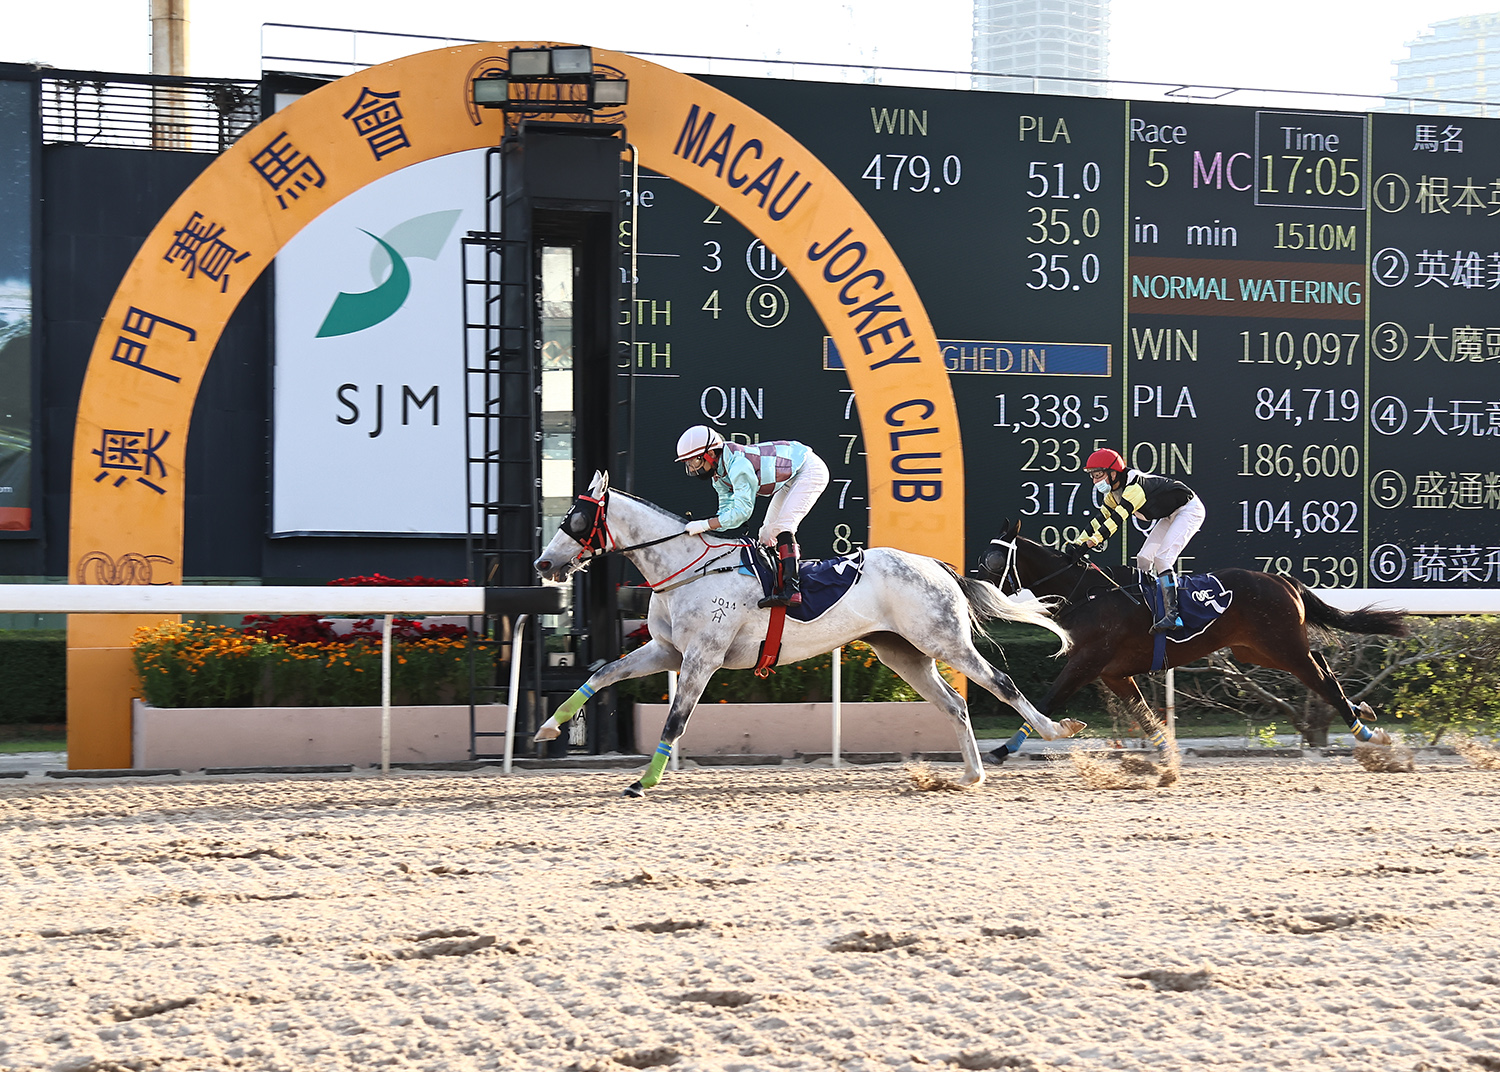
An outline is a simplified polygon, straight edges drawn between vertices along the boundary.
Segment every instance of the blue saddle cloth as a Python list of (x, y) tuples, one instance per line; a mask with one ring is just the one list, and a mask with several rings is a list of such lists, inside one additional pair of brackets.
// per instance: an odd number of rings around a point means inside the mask
[[(1152, 670), (1160, 670), (1166, 667), (1165, 646), (1167, 639), (1180, 643), (1193, 639), (1210, 627), (1231, 606), (1233, 595), (1213, 573), (1180, 575), (1178, 579), (1178, 615), (1185, 625), (1154, 635)], [(1159, 585), (1150, 576), (1143, 573), (1141, 577), (1142, 593), (1154, 621), (1161, 618), (1164, 607)]]
[[(799, 570), (801, 605), (787, 608), (788, 617), (800, 621), (812, 621), (830, 609), (858, 580), (864, 567), (864, 551), (860, 550), (847, 556), (801, 563)], [(764, 594), (769, 595), (775, 588), (776, 570), (766, 554), (756, 545), (746, 545), (741, 552), (741, 572), (759, 577)]]

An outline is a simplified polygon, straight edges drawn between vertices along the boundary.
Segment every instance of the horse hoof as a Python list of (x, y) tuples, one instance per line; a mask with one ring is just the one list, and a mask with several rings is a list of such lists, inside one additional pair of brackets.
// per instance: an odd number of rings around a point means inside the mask
[(1370, 705), (1366, 702), (1362, 702), (1358, 709), (1359, 716), (1363, 722), (1372, 723), (1378, 721), (1378, 715)]
[(1063, 731), (1061, 736), (1065, 738), (1074, 736), (1083, 730), (1087, 728), (1087, 723), (1071, 718), (1064, 718), (1059, 724)]
[(645, 794), (645, 789), (641, 782), (637, 781), (622, 791), (622, 796), (630, 798), (643, 798)]
[(1388, 732), (1383, 729), (1374, 729), (1371, 737), (1367, 743), (1375, 745), (1391, 745), (1393, 742)]
[(1001, 745), (987, 753), (986, 757), (988, 761), (996, 765), (1001, 765), (1005, 763), (1010, 754), (1010, 749), (1005, 745)]
[(560, 729), (557, 727), (543, 725), (536, 733), (533, 739), (533, 743), (541, 743), (555, 739), (560, 736)]

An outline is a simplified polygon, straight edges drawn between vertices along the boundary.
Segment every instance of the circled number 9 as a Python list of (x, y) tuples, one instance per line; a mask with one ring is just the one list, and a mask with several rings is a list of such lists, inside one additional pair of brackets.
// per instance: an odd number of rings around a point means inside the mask
[(747, 315), (756, 326), (764, 328), (774, 328), (784, 322), (789, 312), (789, 300), (786, 292), (774, 284), (764, 283), (752, 289), (747, 296), (745, 306)]

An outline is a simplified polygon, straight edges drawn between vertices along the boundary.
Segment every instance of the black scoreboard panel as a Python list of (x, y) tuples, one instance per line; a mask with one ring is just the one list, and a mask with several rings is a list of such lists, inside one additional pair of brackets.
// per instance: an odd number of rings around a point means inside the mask
[[(1008, 516), (1049, 544), (1071, 538), (1096, 509), (1081, 463), (1099, 445), (1123, 450), (1132, 466), (1181, 478), (1202, 495), (1209, 515), (1183, 564), (1196, 570), (1234, 565), (1288, 572), (1317, 587), (1488, 586), (1500, 581), (1500, 439), (1500, 213), (1500, 126), (1479, 120), (713, 78), (712, 83), (768, 116), (818, 155), (868, 209), (913, 277), (943, 348), (962, 422), (966, 472), (966, 544), (975, 555)], [(801, 531), (806, 554), (845, 552), (865, 541), (865, 474), (857, 411), (837, 353), (807, 301), (770, 252), (721, 210), (662, 176), (645, 177), (637, 210), (639, 254), (634, 305), (638, 384), (636, 490), (655, 501), (704, 516), (714, 496), (671, 462), (676, 435), (690, 423), (709, 422), (733, 439), (801, 438), (828, 460), (835, 481)]]

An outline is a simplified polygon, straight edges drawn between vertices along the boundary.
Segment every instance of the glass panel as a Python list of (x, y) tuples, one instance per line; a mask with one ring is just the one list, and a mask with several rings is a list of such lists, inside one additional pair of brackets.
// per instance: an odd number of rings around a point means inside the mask
[[(573, 346), (573, 309), (574, 253), (571, 247), (543, 247), (541, 254), (540, 298), (541, 383), (543, 538), (549, 540), (570, 508), (577, 488), (574, 459)], [(565, 596), (565, 610), (560, 615), (543, 617), (542, 624), (560, 633), (574, 632), (570, 588)]]

